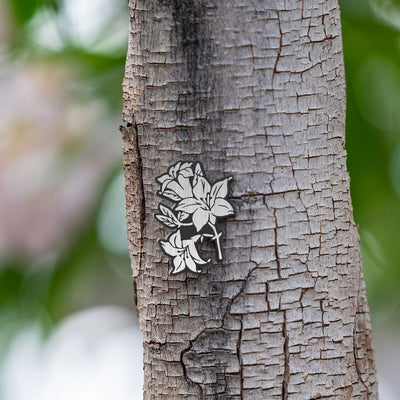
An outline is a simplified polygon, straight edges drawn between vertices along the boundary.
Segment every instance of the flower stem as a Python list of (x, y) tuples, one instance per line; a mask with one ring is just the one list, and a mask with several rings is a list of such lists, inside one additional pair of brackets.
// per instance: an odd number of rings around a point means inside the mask
[(214, 237), (211, 239), (216, 241), (218, 254), (218, 260), (222, 260), (223, 259), (222, 254), (220, 243), (220, 238), (222, 234), (223, 233), (218, 233), (215, 226), (213, 224), (209, 223), (209, 224), (212, 229), (214, 233)]

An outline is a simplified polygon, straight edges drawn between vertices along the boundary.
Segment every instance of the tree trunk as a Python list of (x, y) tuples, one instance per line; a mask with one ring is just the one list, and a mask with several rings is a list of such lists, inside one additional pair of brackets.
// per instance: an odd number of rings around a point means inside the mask
[[(344, 143), (345, 125), (345, 81), (339, 8), (336, 0), (129, 0), (130, 36), (124, 84), (123, 138), (128, 232), (136, 301), (144, 348), (145, 399), (378, 399), (368, 309), (360, 255), (357, 227), (353, 220)], [(158, 203), (156, 178), (179, 160), (200, 160), (213, 181), (233, 174), (231, 201), (236, 204), (237, 214), (220, 225), (224, 232), (221, 242), (225, 256), (224, 262), (215, 260), (196, 275), (190, 271), (170, 276), (169, 260), (156, 242), (169, 232), (154, 217)], [(203, 252), (215, 250), (205, 245)]]

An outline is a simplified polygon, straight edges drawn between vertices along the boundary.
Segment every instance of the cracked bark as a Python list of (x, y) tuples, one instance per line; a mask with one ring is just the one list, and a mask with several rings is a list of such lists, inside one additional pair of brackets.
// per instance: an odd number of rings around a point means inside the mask
[[(130, 36), (124, 83), (123, 139), (128, 233), (138, 314), (143, 335), (145, 383), (145, 399), (378, 399), (368, 309), (362, 272), (357, 228), (353, 220), (344, 144), (345, 85), (339, 9), (336, 0), (251, 0), (129, 0)], [(238, 210), (237, 215), (223, 224), (225, 261), (211, 263), (199, 277), (189, 273), (169, 276), (168, 260), (155, 241), (168, 233), (153, 217), (159, 202), (154, 178), (178, 160), (201, 160), (211, 180), (233, 174), (232, 195)], [(216, 251), (206, 242), (201, 250), (205, 253)]]

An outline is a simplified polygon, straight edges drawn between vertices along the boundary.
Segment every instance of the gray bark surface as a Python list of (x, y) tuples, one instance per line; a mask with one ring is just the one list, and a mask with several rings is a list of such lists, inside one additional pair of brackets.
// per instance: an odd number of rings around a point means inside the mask
[[(144, 346), (145, 399), (308, 399), (378, 399), (367, 301), (360, 256), (357, 227), (353, 220), (344, 142), (345, 126), (345, 81), (339, 8), (336, 0), (251, 0), (129, 0), (130, 36), (124, 84), (123, 139), (128, 233), (137, 306)], [(211, 181), (234, 174), (231, 198), (237, 207), (237, 215), (220, 225), (224, 232), (222, 240), (225, 261), (211, 263), (200, 276), (189, 272), (170, 276), (168, 259), (156, 242), (169, 232), (154, 217), (159, 201), (155, 177), (179, 160), (199, 160), (203, 163)], [(205, 244), (202, 253), (215, 252), (214, 246)]]

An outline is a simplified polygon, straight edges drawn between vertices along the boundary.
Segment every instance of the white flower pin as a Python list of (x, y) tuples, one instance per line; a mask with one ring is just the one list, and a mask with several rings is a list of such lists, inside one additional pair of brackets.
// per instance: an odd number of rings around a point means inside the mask
[(172, 264), (171, 274), (179, 273), (187, 269), (197, 273), (201, 272), (199, 266), (209, 263), (210, 259), (204, 260), (200, 257), (196, 244), (207, 238), (215, 241), (217, 249), (218, 260), (222, 260), (222, 253), (220, 239), (222, 233), (218, 231), (216, 226), (217, 220), (234, 215), (233, 205), (227, 200), (229, 184), (233, 177), (225, 178), (211, 185), (204, 175), (201, 163), (185, 162), (178, 162), (169, 168), (167, 173), (160, 175), (156, 179), (160, 185), (160, 189), (157, 194), (175, 203), (172, 209), (159, 203), (159, 213), (155, 214), (155, 218), (166, 226), (175, 230), (164, 240), (158, 240), (163, 252), (171, 258)]

